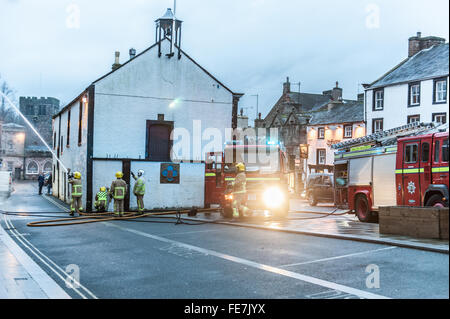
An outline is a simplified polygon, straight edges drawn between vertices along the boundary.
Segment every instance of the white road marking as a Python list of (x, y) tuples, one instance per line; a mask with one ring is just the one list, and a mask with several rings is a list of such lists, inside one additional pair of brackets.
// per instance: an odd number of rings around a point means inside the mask
[[(49, 275), (39, 267), (35, 261), (29, 256), (23, 250), (9, 235), (3, 228), (0, 224), (0, 238), (7, 247), (18, 261), (25, 269), (31, 277), (38, 285), (50, 299), (72, 299)], [(4, 216), (5, 222), (6, 224), (6, 216)], [(8, 224), (5, 225), (9, 228)], [(20, 241), (19, 237), (16, 238)]]
[(372, 250), (361, 252), (350, 254), (333, 257), (315, 260), (311, 261), (296, 263), (278, 266), (278, 267), (283, 268), (308, 264), (322, 262), (351, 257), (360, 255), (372, 253), (376, 252), (390, 250), (398, 248), (396, 247), (389, 247), (380, 249), (374, 250)]
[[(11, 222), (4, 215), (5, 223), (12, 229), (11, 231), (15, 234), (18, 241), (22, 243), (26, 248), (51, 270), (62, 280), (66, 283), (66, 279), (71, 275), (68, 274), (60, 267), (47, 256), (44, 254), (33, 245), (15, 229)], [(81, 288), (94, 299), (98, 299), (95, 295), (73, 278), (73, 282)], [(77, 293), (84, 299), (88, 299), (86, 296), (75, 288), (73, 290)], [(65, 277), (65, 278), (59, 273), (55, 270), (58, 269)], [(48, 264), (51, 263), (54, 267)], [(49, 263), (44, 260), (45, 258)]]
[(187, 244), (173, 240), (135, 230), (134, 229), (126, 228), (106, 221), (106, 225), (113, 227), (139, 235), (145, 237), (155, 240), (167, 243), (172, 244), (205, 254), (217, 257), (226, 260), (251, 267), (273, 273), (283, 276), (292, 278), (320, 286), (358, 296), (358, 297), (372, 299), (390, 299), (390, 298), (380, 295), (357, 289), (309, 276), (289, 271), (283, 269), (262, 264), (241, 258), (225, 254), (211, 250)]

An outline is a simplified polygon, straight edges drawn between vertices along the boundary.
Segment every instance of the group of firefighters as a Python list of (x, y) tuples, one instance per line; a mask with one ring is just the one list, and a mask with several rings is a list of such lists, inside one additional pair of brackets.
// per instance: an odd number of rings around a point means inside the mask
[[(95, 195), (95, 208), (98, 213), (108, 212), (109, 200), (114, 199), (114, 212), (116, 216), (122, 217), (125, 213), (124, 208), (124, 203), (128, 188), (127, 184), (123, 179), (123, 172), (116, 172), (116, 180), (113, 181), (109, 189), (104, 186), (100, 188), (99, 192)], [(69, 174), (69, 183), (72, 189), (71, 211), (70, 214), (72, 216), (83, 213), (82, 198), (83, 193), (82, 188), (82, 182), (81, 180), (82, 176), (80, 172), (76, 172), (73, 174)], [(131, 174), (135, 181), (133, 192), (137, 199), (138, 211), (140, 214), (144, 214), (144, 198), (146, 190), (144, 176), (145, 172), (143, 170), (139, 170), (137, 176), (132, 172)]]
[[(127, 183), (123, 179), (123, 172), (116, 172), (116, 180), (113, 181), (110, 188), (102, 187), (95, 197), (95, 208), (98, 213), (107, 212), (109, 204), (109, 200), (114, 199), (114, 212), (116, 216), (122, 217), (124, 213), (124, 202), (128, 189)], [(249, 209), (245, 206), (246, 198), (246, 169), (243, 163), (236, 164), (237, 175), (233, 184), (233, 217), (243, 217)], [(72, 187), (71, 214), (69, 215), (74, 216), (76, 211), (78, 215), (83, 212), (82, 201), (82, 183), (81, 178), (82, 176), (80, 172), (76, 172), (73, 174), (69, 174), (69, 183)], [(144, 214), (144, 198), (146, 190), (143, 170), (139, 170), (137, 177), (132, 171), (131, 174), (135, 182), (133, 192), (137, 199), (138, 211), (140, 214)]]

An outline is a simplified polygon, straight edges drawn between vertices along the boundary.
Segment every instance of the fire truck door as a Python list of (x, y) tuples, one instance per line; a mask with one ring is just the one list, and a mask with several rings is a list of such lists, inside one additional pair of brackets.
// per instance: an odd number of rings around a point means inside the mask
[[(432, 176), (431, 159), (432, 139), (430, 138), (428, 139), (423, 139), (421, 143), (420, 150), (420, 171), (419, 175), (420, 181), (420, 198), (422, 202), (429, 185), (431, 184), (431, 180)], [(420, 205), (425, 207), (425, 203), (421, 202)]]
[(420, 141), (418, 140), (416, 141), (412, 141), (404, 144), (403, 170), (402, 174), (404, 194), (403, 205), (408, 206), (420, 206), (420, 180), (419, 176), (420, 170), (419, 152), (420, 146)]

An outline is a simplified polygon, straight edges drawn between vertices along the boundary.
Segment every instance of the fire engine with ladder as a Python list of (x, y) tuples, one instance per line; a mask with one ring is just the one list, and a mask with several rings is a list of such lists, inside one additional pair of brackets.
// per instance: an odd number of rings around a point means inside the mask
[(413, 123), (408, 125), (360, 138), (339, 143), (332, 146), (335, 151), (335, 204), (339, 207), (347, 208), (356, 214), (361, 222), (376, 222), (378, 217), (378, 208), (384, 206), (422, 206), (449, 207), (449, 148), (448, 125)]

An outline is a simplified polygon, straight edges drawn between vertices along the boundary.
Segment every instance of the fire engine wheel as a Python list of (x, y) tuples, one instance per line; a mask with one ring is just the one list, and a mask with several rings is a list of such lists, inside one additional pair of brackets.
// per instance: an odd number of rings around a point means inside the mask
[(318, 201), (317, 200), (314, 194), (311, 194), (309, 198), (309, 202), (310, 206), (317, 206)]
[(376, 220), (376, 216), (370, 211), (369, 204), (367, 198), (363, 195), (358, 195), (355, 201), (355, 208), (356, 214), (358, 218), (361, 222), (368, 223), (375, 222)]
[(426, 206), (428, 207), (432, 207), (443, 208), (447, 207), (445, 202), (443, 200), (441, 195), (437, 194), (436, 194), (432, 196), (431, 196), (429, 200), (427, 201)]
[(274, 217), (277, 218), (283, 219), (287, 217), (289, 212), (289, 207), (286, 207), (286, 206), (279, 209), (274, 210), (273, 213)]

